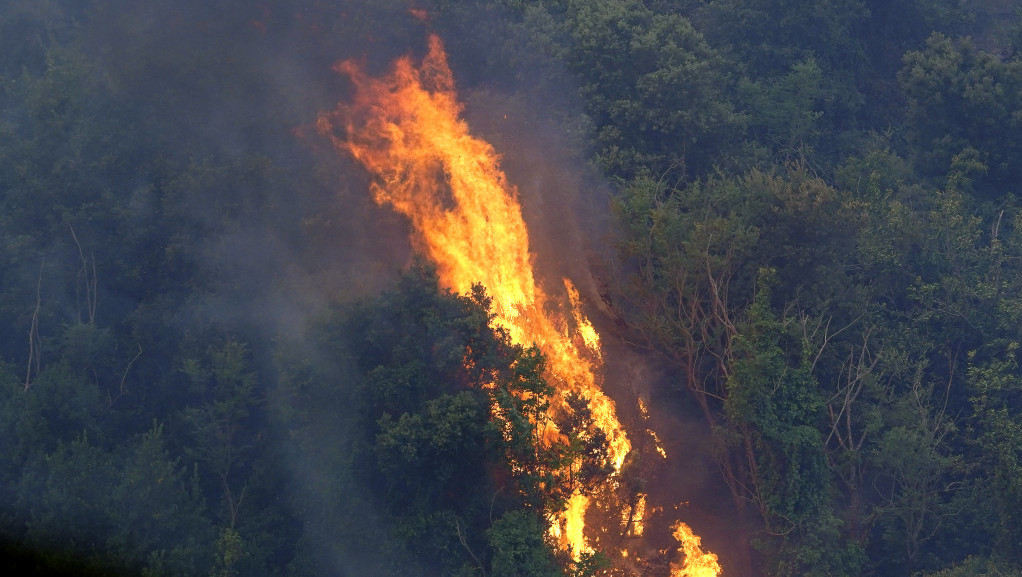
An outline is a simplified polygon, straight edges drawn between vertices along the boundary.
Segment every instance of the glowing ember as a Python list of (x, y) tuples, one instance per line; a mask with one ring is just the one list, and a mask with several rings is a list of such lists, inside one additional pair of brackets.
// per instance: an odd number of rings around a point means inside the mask
[[(646, 431), (650, 436), (654, 442), (655, 450), (660, 454), (662, 458), (667, 459), (667, 454), (656, 432), (651, 429), (647, 428)], [(638, 397), (638, 407), (641, 415), (645, 421), (649, 421), (649, 415), (647, 407), (642, 397)]]
[[(608, 439), (614, 480), (632, 446), (617, 418), (614, 402), (602, 392), (598, 376), (602, 360), (598, 333), (582, 311), (581, 297), (571, 281), (564, 278), (565, 294), (554, 298), (546, 294), (534, 279), (528, 235), (515, 187), (508, 183), (492, 145), (470, 134), (454, 89), (454, 82), (439, 38), (430, 37), (428, 52), (418, 69), (409, 57), (400, 58), (389, 75), (371, 79), (354, 61), (344, 61), (334, 68), (352, 79), (355, 90), (354, 100), (318, 117), (319, 132), (331, 139), (336, 147), (354, 157), (376, 178), (371, 189), (376, 201), (408, 217), (414, 228), (413, 243), (436, 263), (441, 283), (456, 292), (467, 293), (475, 283), (483, 284), (492, 300), (495, 325), (504, 329), (515, 344), (539, 346), (547, 360), (547, 378), (557, 391), (551, 403), (551, 412), (561, 409), (569, 392), (586, 399), (594, 421)], [(574, 490), (561, 517), (551, 520), (550, 533), (564, 550), (570, 549), (576, 557), (591, 550), (585, 536), (585, 517), (591, 498)], [(542, 434), (550, 444), (562, 437), (550, 423)]]

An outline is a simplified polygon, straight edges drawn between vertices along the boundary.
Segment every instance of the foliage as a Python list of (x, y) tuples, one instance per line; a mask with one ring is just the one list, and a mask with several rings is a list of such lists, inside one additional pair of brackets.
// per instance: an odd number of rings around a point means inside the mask
[(343, 327), (341, 345), (350, 352), (359, 380), (353, 400), (357, 434), (349, 472), (360, 492), (365, 492), (387, 528), (372, 537), (382, 555), (374, 561), (377, 572), (402, 574), (404, 566), (386, 555), (414, 558), (425, 570), (448, 574), (490, 573), (512, 575), (544, 575), (558, 572), (539, 521), (564, 499), (560, 469), (574, 458), (575, 447), (546, 447), (539, 439), (538, 427), (545, 417), (550, 387), (542, 377), (543, 360), (537, 351), (510, 344), (502, 331), (490, 327), (489, 299), (480, 287), (466, 297), (437, 289), (436, 273), (421, 262), (401, 277), (395, 289), (357, 306), (334, 322)]
[(765, 535), (758, 546), (766, 552), (775, 575), (823, 575), (854, 574), (857, 568), (839, 544), (838, 521), (831, 512), (831, 483), (819, 427), (823, 417), (824, 400), (812, 372), (808, 350), (798, 354), (783, 349), (787, 339), (782, 322), (772, 316), (769, 306), (771, 271), (761, 271), (759, 291), (748, 313), (748, 320), (738, 331), (724, 408), (729, 427), (734, 429), (731, 439), (743, 448), (746, 460), (732, 474), (738, 476), (737, 483), (748, 491), (743, 497), (749, 500), (763, 518)]
[(730, 81), (722, 58), (682, 14), (675, 12), (657, 12), (634, 0), (616, 0), (609, 2), (507, 2), (530, 26), (530, 42), (539, 47), (549, 47), (566, 63), (573, 75), (593, 133), (592, 152), (594, 161), (607, 174), (628, 179), (639, 174), (658, 175), (672, 173), (685, 177), (707, 173), (725, 146), (741, 131), (743, 120), (723, 94)]
[(1022, 471), (1022, 430), (1019, 423), (1019, 396), (1022, 392), (1022, 383), (1019, 379), (1017, 359), (1017, 342), (991, 343), (997, 352), (989, 360), (980, 361), (977, 353), (969, 355), (974, 362), (969, 369), (969, 384), (976, 431), (975, 442), (982, 455), (983, 465), (989, 469), (991, 483), (986, 496), (992, 503), (998, 519), (997, 528), (994, 532), (997, 550), (1003, 551), (1006, 559), (1018, 563), (1022, 531), (1022, 527), (1014, 513), (1022, 498), (1022, 487), (1019, 482)]
[(1022, 63), (1017, 59), (1006, 61), (976, 48), (968, 38), (955, 40), (941, 34), (934, 34), (927, 40), (925, 49), (906, 53), (904, 66), (899, 75), (899, 81), (908, 99), (907, 134), (917, 151), (920, 171), (924, 174), (943, 174), (951, 168), (955, 157), (964, 153), (973, 154), (981, 170), (980, 191), (992, 196), (1004, 193), (1020, 176), (1015, 160), (1019, 153), (1019, 144), (1015, 136), (1022, 122)]
[(586, 256), (609, 262), (596, 279), (619, 335), (670, 363), (665, 410), (693, 398), (738, 512), (734, 542), (755, 549), (749, 571), (763, 575), (1017, 574), (1022, 549), (1018, 342), (1022, 342), (1022, 217), (1015, 188), (1022, 179), (1022, 61), (1009, 3), (911, 0), (743, 1), (428, 0), (425, 15), (404, 1), (143, 3), (114, 0), (10, 0), (0, 14), (0, 339), (0, 536), (15, 565), (110, 575), (113, 566), (142, 575), (601, 574), (609, 560), (598, 553), (572, 564), (551, 554), (542, 527), (573, 487), (595, 485), (608, 474), (606, 442), (582, 399), (570, 396), (556, 423), (570, 434), (562, 446), (536, 442), (550, 393), (538, 350), (512, 346), (490, 323), (486, 291), (457, 295), (440, 290), (427, 267), (393, 275), (408, 256), (403, 224), (371, 207), (360, 176), (301, 128), (348, 93), (327, 71), (338, 58), (361, 57), (374, 72), (420, 47), (427, 30), (443, 33), (470, 116), (488, 117), (473, 95), (498, 93), (513, 106), (535, 108), (544, 125), (494, 124), (488, 130), (568, 133), (612, 187), (615, 245)]

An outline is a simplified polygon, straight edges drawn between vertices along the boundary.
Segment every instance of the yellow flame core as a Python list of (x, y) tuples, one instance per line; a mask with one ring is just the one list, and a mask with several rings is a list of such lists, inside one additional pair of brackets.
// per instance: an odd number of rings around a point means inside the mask
[[(509, 183), (500, 166), (500, 157), (489, 143), (472, 136), (464, 119), (440, 39), (432, 35), (426, 55), (418, 68), (409, 56), (398, 59), (391, 74), (378, 78), (369, 77), (356, 62), (348, 60), (335, 65), (335, 70), (350, 77), (356, 90), (352, 102), (319, 116), (316, 128), (338, 148), (354, 157), (376, 178), (371, 186), (375, 201), (408, 217), (414, 228), (413, 242), (435, 262), (442, 285), (464, 294), (476, 283), (483, 285), (492, 299), (495, 325), (505, 330), (513, 343), (539, 347), (547, 359), (547, 378), (556, 390), (550, 409), (555, 412), (570, 391), (586, 398), (594, 421), (606, 435), (616, 476), (632, 446), (616, 415), (615, 403), (602, 392), (598, 376), (603, 363), (598, 333), (583, 312), (580, 294), (569, 279), (564, 280), (567, 301), (549, 298), (535, 281), (528, 231), (523, 218), (516, 187)], [(570, 550), (575, 557), (592, 550), (585, 537), (585, 517), (591, 499), (575, 490), (560, 518), (552, 519), (549, 531), (563, 550)], [(556, 442), (562, 437), (550, 422), (542, 433), (546, 442)], [(638, 535), (642, 532), (645, 501), (644, 494), (633, 525)], [(695, 554), (689, 554), (690, 541), (681, 541), (687, 569)], [(674, 575), (705, 576), (717, 573), (683, 572)], [(697, 550), (700, 540), (689, 532)]]

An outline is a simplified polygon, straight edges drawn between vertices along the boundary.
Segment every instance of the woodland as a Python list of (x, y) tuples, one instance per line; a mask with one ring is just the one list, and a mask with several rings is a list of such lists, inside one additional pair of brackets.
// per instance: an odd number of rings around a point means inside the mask
[(488, 103), (533, 111), (527, 130), (554, 135), (591, 188), (581, 191), (598, 294), (588, 294), (616, 338), (663, 369), (658, 395), (693, 420), (715, 464), (715, 483), (727, 497), (744, 563), (723, 564), (726, 577), (1022, 575), (1022, 63), (1022, 5), (1014, 1), (918, 0), (219, 0), (0, 0), (0, 565), (7, 574), (277, 576), (335, 575), (568, 576), (617, 575), (603, 551), (576, 561), (550, 547), (544, 517), (565, 504), (556, 473), (572, 458), (593, 464), (568, 483), (599, 477), (603, 438), (593, 434), (583, 402), (562, 423), (573, 441), (561, 450), (542, 450), (535, 425), (551, 392), (538, 349), (517, 346), (492, 327), (486, 290), (460, 295), (438, 288), (436, 272), (408, 246), (406, 223), (371, 202), (367, 174), (316, 136), (315, 118), (351, 93), (333, 63), (352, 57), (378, 73), (403, 54), (423, 52), (427, 32), (443, 38), (469, 116)]

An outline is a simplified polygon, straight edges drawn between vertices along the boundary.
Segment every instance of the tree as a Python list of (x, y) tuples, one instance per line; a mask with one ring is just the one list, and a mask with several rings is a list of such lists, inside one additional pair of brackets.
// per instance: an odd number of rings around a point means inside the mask
[(746, 211), (761, 200), (742, 196), (743, 191), (731, 181), (712, 180), (704, 185), (692, 185), (680, 190), (672, 190), (662, 182), (640, 177), (625, 191), (614, 205), (625, 228), (619, 251), (629, 274), (617, 285), (618, 310), (630, 327), (636, 331), (639, 342), (678, 364), (684, 374), (684, 384), (695, 396), (711, 428), (715, 425), (729, 365), (731, 341), (736, 330), (735, 313), (750, 296), (748, 278), (742, 271), (747, 270), (760, 230), (749, 222)]
[(230, 337), (223, 344), (209, 348), (206, 359), (185, 358), (182, 368), (202, 403), (185, 409), (185, 417), (191, 426), (195, 441), (190, 450), (194, 459), (205, 467), (215, 480), (217, 489), (209, 494), (219, 494), (222, 505), (222, 525), (235, 529), (244, 504), (253, 455), (257, 449), (252, 414), (260, 402), (257, 390), (257, 375), (249, 369), (247, 344)]
[(124, 448), (118, 474), (110, 478), (110, 515), (116, 525), (106, 539), (113, 558), (120, 559), (127, 567), (143, 567), (147, 575), (203, 574), (211, 565), (214, 530), (206, 509), (195, 470), (189, 473), (179, 459), (171, 456), (166, 446), (165, 427), (155, 422), (150, 430), (140, 435)]
[(683, 178), (707, 174), (718, 156), (736, 134), (742, 122), (724, 97), (723, 89), (728, 83), (722, 60), (685, 18), (675, 14), (656, 14), (633, 0), (578, 3), (567, 15), (570, 35), (574, 43), (567, 61), (580, 80), (580, 92), (595, 129), (597, 164), (609, 175), (630, 178), (643, 173), (657, 176), (674, 172)]
[(994, 353), (984, 360), (975, 352), (971, 353), (968, 376), (975, 431), (974, 442), (981, 452), (984, 475), (989, 481), (989, 496), (998, 522), (992, 532), (996, 541), (995, 551), (1016, 564), (1022, 562), (1022, 524), (1013, 512), (1022, 507), (1022, 429), (1019, 406), (1022, 401), (1022, 385), (1017, 358), (1018, 344), (1013, 341), (1005, 343), (991, 343)]
[(547, 547), (542, 538), (543, 528), (535, 515), (527, 511), (511, 511), (492, 524), (487, 530), (487, 537), (494, 554), (489, 575), (493, 577), (550, 577), (564, 575), (553, 563)]
[(555, 566), (538, 520), (558, 508), (568, 493), (565, 466), (575, 460), (570, 446), (546, 445), (539, 437), (552, 389), (542, 377), (543, 359), (537, 350), (510, 344), (505, 333), (490, 326), (490, 301), (480, 286), (465, 296), (438, 289), (436, 273), (421, 261), (400, 278), (395, 289), (364, 301), (334, 322), (345, 328), (337, 332), (356, 366), (358, 383), (353, 396), (356, 439), (350, 457), (355, 484), (382, 514), (376, 547), (387, 556), (371, 561), (375, 571), (385, 574), (405, 572), (409, 564), (442, 574), (525, 571), (508, 564), (521, 560), (539, 574)]
[(895, 399), (893, 409), (887, 417), (888, 427), (881, 435), (875, 457), (878, 467), (873, 483), (880, 500), (876, 508), (877, 520), (885, 544), (904, 554), (908, 567), (919, 566), (922, 561), (923, 545), (956, 516), (951, 498), (961, 486), (962, 473), (961, 458), (951, 450), (951, 437), (956, 431), (956, 424), (947, 412), (946, 395), (932, 385), (919, 381), (917, 376), (910, 389)]
[(758, 545), (767, 556), (769, 575), (851, 575), (857, 572), (863, 558), (853, 543), (843, 543), (839, 530), (841, 522), (833, 513), (832, 502), (834, 490), (826, 459), (820, 427), (823, 417), (824, 400), (812, 371), (811, 355), (805, 350), (785, 350), (788, 340), (784, 321), (775, 318), (769, 307), (771, 271), (761, 271), (758, 293), (736, 337), (733, 365), (727, 380), (727, 397), (724, 403), (727, 424), (717, 434), (724, 437), (723, 442), (739, 455), (739, 466), (729, 470), (736, 477), (732, 484), (757, 510), (763, 523), (763, 533)]
[(925, 49), (907, 53), (898, 79), (908, 100), (907, 121), (907, 134), (917, 153), (917, 166), (926, 176), (942, 175), (950, 171), (955, 157), (971, 149), (988, 172), (977, 181), (978, 191), (988, 198), (998, 198), (1022, 175), (1017, 159), (1022, 151), (1016, 135), (1022, 123), (1022, 62), (1017, 59), (1006, 61), (976, 48), (969, 38), (955, 40), (936, 32), (927, 40)]

